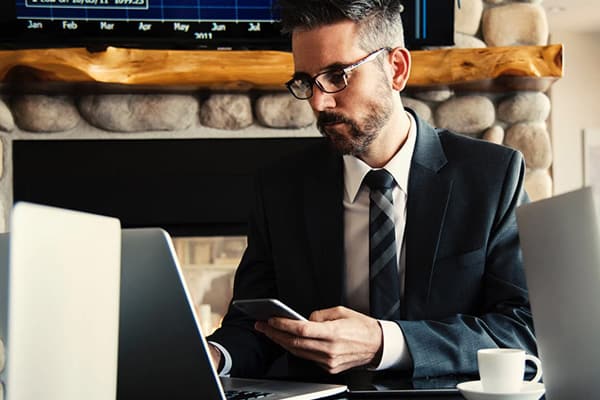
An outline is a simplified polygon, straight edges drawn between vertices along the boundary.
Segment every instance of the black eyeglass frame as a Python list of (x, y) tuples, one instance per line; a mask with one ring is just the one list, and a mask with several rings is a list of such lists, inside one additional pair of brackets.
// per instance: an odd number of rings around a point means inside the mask
[[(319, 73), (311, 77), (307, 74), (303, 74), (303, 78), (310, 84), (310, 95), (306, 97), (297, 95), (292, 88), (293, 83), (299, 79), (293, 78), (288, 81), (285, 84), (287, 88), (294, 97), (300, 100), (308, 100), (313, 96), (314, 92), (313, 87), (316, 85), (322, 92), (331, 94), (340, 92), (347, 88), (348, 84), (348, 74), (355, 69), (362, 65), (375, 59), (384, 51), (390, 52), (393, 49), (389, 47), (382, 47), (368, 54), (364, 57), (354, 63), (339, 69), (330, 69)], [(339, 89), (331, 91), (324, 88), (322, 84), (317, 80), (321, 76), (330, 73), (334, 71), (338, 71), (341, 72), (344, 80), (344, 86)]]

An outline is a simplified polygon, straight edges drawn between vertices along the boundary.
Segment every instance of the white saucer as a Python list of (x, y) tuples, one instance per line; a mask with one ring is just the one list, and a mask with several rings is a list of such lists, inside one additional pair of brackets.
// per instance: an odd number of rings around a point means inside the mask
[(481, 381), (477, 380), (478, 381), (472, 381), (460, 383), (456, 387), (462, 395), (468, 400), (538, 400), (545, 392), (544, 383), (524, 381), (521, 389), (519, 392), (509, 393), (498, 393), (484, 392), (482, 386)]

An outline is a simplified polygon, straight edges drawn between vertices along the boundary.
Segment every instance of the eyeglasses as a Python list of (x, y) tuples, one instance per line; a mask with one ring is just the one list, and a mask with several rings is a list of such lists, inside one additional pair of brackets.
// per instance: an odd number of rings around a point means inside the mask
[(390, 47), (384, 47), (370, 53), (366, 56), (358, 61), (350, 65), (343, 68), (329, 70), (319, 73), (312, 77), (305, 73), (297, 73), (291, 80), (286, 83), (288, 89), (294, 97), (301, 100), (310, 99), (313, 95), (313, 86), (316, 85), (323, 93), (336, 93), (345, 89), (348, 84), (349, 73), (363, 64), (372, 61), (380, 54), (385, 51), (391, 51)]

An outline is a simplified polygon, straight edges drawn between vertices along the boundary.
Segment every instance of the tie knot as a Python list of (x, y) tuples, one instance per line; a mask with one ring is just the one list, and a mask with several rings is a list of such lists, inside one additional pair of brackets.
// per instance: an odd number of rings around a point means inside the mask
[(363, 182), (372, 190), (380, 190), (393, 188), (395, 182), (393, 176), (389, 172), (384, 169), (380, 169), (378, 170), (371, 170), (365, 177)]

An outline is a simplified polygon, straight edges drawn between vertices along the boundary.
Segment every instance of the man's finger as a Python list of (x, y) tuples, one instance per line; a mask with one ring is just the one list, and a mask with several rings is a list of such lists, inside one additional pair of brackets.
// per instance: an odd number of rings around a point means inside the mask
[(261, 325), (260, 330), (263, 333), (268, 337), (285, 348), (302, 349), (300, 350), (309, 351), (327, 353), (332, 345), (330, 342), (318, 339), (309, 338), (295, 335), (285, 331), (279, 330), (268, 325)]
[(350, 309), (342, 306), (338, 306), (330, 308), (319, 310), (312, 312), (309, 318), (310, 321), (319, 322), (330, 321), (348, 317)]
[(287, 332), (292, 335), (307, 338), (326, 340), (331, 340), (335, 338), (335, 333), (332, 329), (332, 326), (328, 323), (308, 321), (299, 321), (283, 318), (272, 318), (268, 320), (268, 325), (275, 329)]

